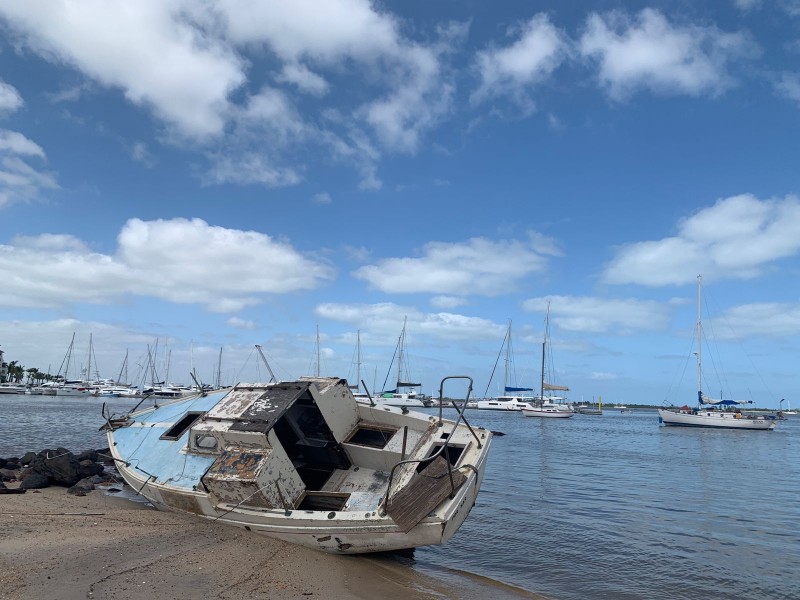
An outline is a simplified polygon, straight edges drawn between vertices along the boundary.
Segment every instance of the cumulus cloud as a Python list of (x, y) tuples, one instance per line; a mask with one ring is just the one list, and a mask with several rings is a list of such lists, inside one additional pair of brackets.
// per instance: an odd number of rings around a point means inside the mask
[(713, 329), (716, 338), (721, 340), (732, 339), (746, 339), (754, 335), (760, 335), (772, 337), (800, 336), (800, 304), (778, 303), (752, 303), (734, 307), (727, 310), (721, 315), (710, 320), (709, 327)]
[(14, 112), (24, 105), (22, 98), (16, 88), (0, 80), (0, 115), (2, 115)]
[(53, 61), (70, 65), (105, 86), (120, 89), (128, 100), (135, 104), (151, 108), (160, 119), (176, 128), (180, 134), (195, 138), (219, 135), (223, 129), (229, 104), (228, 95), (245, 81), (244, 63), (224, 42), (205, 32), (190, 20), (186, 2), (178, 0), (145, 0), (131, 5), (97, 2), (75, 3), (33, 0), (23, 3), (4, 4), (0, 10), (10, 25), (19, 32), (29, 48)]
[[(309, 144), (323, 146), (334, 159), (359, 169), (362, 189), (380, 189), (381, 183), (376, 173), (382, 151), (416, 153), (424, 136), (450, 112), (454, 90), (453, 76), (445, 66), (445, 57), (465, 36), (467, 25), (453, 24), (438, 28), (431, 41), (417, 42), (403, 36), (398, 19), (367, 0), (333, 0), (322, 4), (303, 0), (287, 5), (277, 1), (233, 1), (145, 0), (131, 4), (48, 2), (36, 0), (0, 6), (0, 12), (16, 42), (50, 61), (71, 66), (96, 85), (119, 90), (127, 101), (152, 113), (168, 128), (165, 140), (201, 150), (212, 164), (206, 183), (255, 183), (266, 186), (292, 185), (300, 182)], [(14, 110), (21, 101), (10, 86), (0, 88), (0, 110)], [(253, 93), (247, 83), (262, 82), (262, 65), (269, 64), (270, 85)], [(348, 94), (331, 94), (335, 83), (348, 85)], [(300, 115), (294, 107), (299, 100), (313, 112)], [(340, 115), (338, 123), (318, 116), (334, 112)]]
[(772, 262), (795, 255), (800, 251), (800, 238), (797, 234), (797, 225), (800, 221), (800, 200), (795, 196), (774, 200), (760, 200), (749, 193), (719, 200), (711, 207), (704, 208), (679, 223), (677, 235), (659, 240), (633, 243), (621, 247), (605, 269), (602, 278), (606, 283), (617, 284), (630, 283), (649, 286), (682, 285), (694, 281), (697, 273), (720, 278), (750, 279), (757, 276)]
[(563, 330), (587, 333), (604, 333), (611, 332), (626, 335), (642, 331), (651, 331), (664, 329), (668, 326), (671, 313), (671, 307), (662, 303), (632, 298), (618, 299), (609, 299), (586, 297), (558, 296), (531, 298), (523, 302), (524, 310), (534, 312), (545, 312), (550, 305), (550, 320), (554, 325)]
[(499, 295), (513, 288), (517, 280), (546, 269), (550, 258), (561, 254), (553, 240), (535, 233), (530, 233), (527, 240), (510, 240), (494, 241), (484, 238), (473, 238), (463, 243), (430, 242), (423, 247), (423, 256), (415, 258), (392, 258), (359, 268), (352, 274), (357, 278), (368, 282), (371, 287), (387, 293), (427, 293), (463, 296), (474, 294), (489, 296)]
[[(40, 197), (43, 191), (59, 188), (55, 176), (51, 173), (31, 165), (30, 159), (40, 163), (46, 160), (45, 152), (39, 145), (22, 134), (15, 131), (0, 129), (0, 208), (19, 202), (31, 201)], [(0, 80), (0, 117), (12, 113), (24, 105), (23, 99), (14, 87)]]
[(117, 253), (109, 255), (91, 251), (82, 241), (72, 236), (54, 235), (15, 238), (10, 244), (0, 246), (0, 277), (5, 282), (0, 295), (0, 306), (53, 307), (76, 302), (105, 303), (128, 295), (152, 297), (179, 304), (201, 304), (214, 311), (231, 312), (259, 303), (264, 295), (313, 289), (331, 280), (335, 271), (327, 264), (305, 257), (288, 243), (258, 232), (229, 229), (212, 226), (199, 219), (183, 219), (148, 221), (132, 219), (120, 230)]
[(527, 111), (533, 110), (534, 105), (531, 95), (534, 87), (549, 77), (568, 55), (569, 48), (566, 36), (552, 24), (547, 15), (538, 14), (525, 23), (509, 31), (509, 35), (514, 35), (517, 39), (509, 46), (484, 50), (477, 54), (475, 62), (481, 81), (480, 85), (471, 97), (471, 101), (476, 104), (497, 96), (507, 96)]
[(782, 73), (774, 85), (776, 92), (781, 96), (800, 104), (800, 74), (794, 73)]
[(506, 326), (494, 323), (486, 319), (444, 312), (432, 313), (425, 313), (413, 308), (392, 303), (360, 304), (326, 303), (316, 306), (315, 312), (319, 317), (349, 324), (354, 329), (362, 329), (362, 341), (369, 345), (391, 345), (396, 343), (404, 322), (407, 321), (407, 334), (412, 340), (416, 336), (422, 336), (441, 341), (460, 341), (465, 342), (502, 340)]
[(699, 95), (717, 95), (729, 89), (735, 82), (729, 71), (729, 64), (736, 59), (754, 55), (758, 50), (753, 41), (744, 33), (726, 33), (713, 26), (683, 25), (673, 24), (659, 11), (647, 8), (633, 17), (621, 12), (590, 15), (579, 43), (579, 51), (585, 58), (597, 61), (600, 67), (599, 80), (613, 99), (622, 100), (638, 90), (648, 90), (657, 93)]

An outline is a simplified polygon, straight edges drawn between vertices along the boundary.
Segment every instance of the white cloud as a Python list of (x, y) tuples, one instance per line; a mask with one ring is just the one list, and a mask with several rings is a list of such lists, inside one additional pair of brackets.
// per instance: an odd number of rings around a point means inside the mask
[(24, 105), (23, 100), (16, 88), (0, 80), (0, 115), (14, 112)]
[(0, 153), (8, 153), (20, 155), (34, 156), (45, 158), (44, 152), (40, 146), (21, 134), (17, 132), (6, 130), (0, 130)]
[(272, 163), (272, 158), (254, 153), (246, 152), (238, 155), (224, 154), (215, 154), (210, 156), (213, 164), (209, 170), (203, 174), (203, 183), (210, 184), (237, 183), (241, 185), (260, 184), (270, 187), (281, 187), (293, 185), (301, 181), (303, 177), (294, 168)]
[(431, 305), (437, 308), (444, 309), (451, 309), (465, 304), (466, 300), (463, 298), (451, 296), (436, 296), (430, 299)]
[(362, 342), (366, 345), (395, 345), (405, 320), (407, 320), (407, 338), (413, 342), (414, 338), (427, 337), (437, 340), (472, 342), (502, 340), (506, 327), (481, 318), (442, 312), (436, 313), (424, 313), (412, 308), (389, 303), (367, 304), (349, 304), (327, 303), (316, 306), (315, 313), (320, 317), (349, 324), (354, 328), (362, 330)]
[(796, 73), (783, 73), (775, 84), (775, 88), (778, 94), (796, 102), (800, 105), (800, 74)]
[(800, 304), (776, 303), (754, 303), (734, 307), (727, 310), (719, 317), (711, 319), (708, 327), (713, 330), (716, 338), (721, 340), (732, 339), (746, 339), (755, 335), (761, 335), (771, 337), (784, 337), (800, 335)]
[(745, 12), (761, 8), (762, 0), (734, 0), (734, 3), (737, 8), (742, 11)]
[(245, 320), (238, 317), (230, 317), (226, 322), (227, 325), (231, 327), (236, 329), (247, 330), (251, 330), (255, 329), (255, 322), (251, 320)]
[(463, 296), (476, 294), (487, 296), (501, 295), (514, 288), (516, 281), (533, 273), (540, 273), (546, 269), (549, 259), (560, 254), (553, 241), (538, 234), (532, 232), (526, 241), (514, 240), (491, 241), (485, 238), (473, 238), (463, 243), (430, 242), (424, 246), (422, 258), (393, 258), (382, 260), (378, 264), (361, 267), (352, 274), (357, 278), (367, 281), (373, 288), (389, 293), (427, 293)]
[(503, 48), (495, 48), (479, 52), (476, 57), (476, 66), (481, 78), (481, 84), (471, 97), (471, 101), (476, 104), (497, 96), (508, 96), (527, 111), (533, 110), (534, 102), (530, 97), (533, 87), (549, 77), (568, 55), (568, 43), (565, 35), (553, 25), (547, 15), (540, 14), (531, 18), (527, 23), (509, 31), (509, 35), (514, 34), (518, 38), (510, 45)]
[[(53, 307), (76, 302), (106, 303), (130, 295), (152, 297), (179, 304), (201, 304), (214, 311), (233, 312), (250, 305), (259, 304), (261, 296), (313, 289), (331, 280), (335, 274), (330, 265), (306, 258), (286, 242), (279, 241), (259, 232), (228, 229), (211, 226), (199, 219), (144, 221), (133, 219), (125, 224), (118, 237), (118, 250), (114, 256), (93, 252), (81, 241), (71, 236), (51, 235), (14, 239), (11, 244), (0, 246), (0, 277), (4, 282), (0, 295), (0, 306)], [(28, 265), (22, 270), (18, 269), (20, 264)]]
[(330, 87), (325, 79), (312, 71), (304, 65), (295, 63), (285, 65), (276, 80), (280, 82), (295, 84), (301, 90), (316, 96), (320, 96), (325, 94), (329, 91)]
[(620, 299), (609, 299), (586, 297), (553, 296), (528, 299), (523, 304), (523, 309), (533, 312), (546, 312), (549, 303), (550, 309), (550, 322), (562, 330), (588, 333), (603, 333), (612, 332), (623, 336), (642, 331), (651, 331), (665, 329), (669, 324), (672, 307), (668, 304), (632, 298)]
[[(14, 155), (9, 156), (9, 152), (0, 151), (0, 208), (16, 202), (32, 201), (40, 197), (41, 193), (46, 190), (53, 190), (59, 187), (53, 174), (48, 172), (39, 171)], [(35, 151), (33, 147), (40, 148), (25, 137), (23, 142), (15, 142), (27, 147), (28, 151)], [(26, 143), (30, 142), (30, 146)]]
[(738, 57), (754, 55), (758, 49), (748, 36), (742, 33), (725, 33), (713, 26), (681, 25), (671, 24), (661, 12), (649, 8), (641, 11), (633, 18), (621, 12), (613, 12), (602, 15), (594, 13), (588, 17), (585, 31), (580, 39), (579, 50), (584, 57), (598, 60), (600, 68), (599, 79), (612, 98), (620, 100), (641, 89), (668, 94), (717, 95), (735, 85), (727, 64)]
[(173, 126), (183, 135), (196, 138), (219, 135), (223, 129), (229, 104), (228, 95), (244, 82), (243, 63), (227, 45), (189, 20), (190, 3), (180, 0), (140, 0), (133, 5), (93, 1), (77, 3), (30, 0), (23, 3), (5, 3), (0, 8), (0, 12), (20, 35), (27, 47), (52, 61), (70, 65), (104, 86), (121, 89), (127, 99), (135, 104), (150, 107), (158, 117)]
[(328, 204), (332, 203), (332, 199), (329, 193), (325, 192), (314, 194), (313, 198), (314, 202), (320, 204)]
[(679, 223), (677, 235), (659, 240), (634, 243), (621, 247), (604, 272), (602, 278), (606, 283), (617, 284), (630, 283), (651, 286), (680, 285), (694, 281), (697, 273), (718, 278), (733, 278), (746, 279), (758, 276), (769, 263), (800, 253), (800, 238), (797, 234), (800, 217), (800, 200), (792, 195), (780, 200), (760, 200), (748, 193), (716, 201), (714, 206), (702, 209)]

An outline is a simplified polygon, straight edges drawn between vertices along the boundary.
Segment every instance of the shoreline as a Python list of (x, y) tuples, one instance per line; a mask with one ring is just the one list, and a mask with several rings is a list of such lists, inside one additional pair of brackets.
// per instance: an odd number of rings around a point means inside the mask
[(253, 599), (306, 599), (365, 600), (400, 597), (412, 600), (502, 598), (541, 598), (534, 594), (469, 574), (450, 572), (443, 578), (429, 576), (394, 559), (376, 555), (342, 556), (323, 553), (185, 514), (159, 511), (144, 503), (112, 495), (98, 489), (82, 497), (67, 493), (65, 488), (54, 487), (17, 494), (4, 494), (0, 503), (0, 600), (72, 600), (124, 598), (128, 600), (143, 600), (203, 597), (224, 600)]

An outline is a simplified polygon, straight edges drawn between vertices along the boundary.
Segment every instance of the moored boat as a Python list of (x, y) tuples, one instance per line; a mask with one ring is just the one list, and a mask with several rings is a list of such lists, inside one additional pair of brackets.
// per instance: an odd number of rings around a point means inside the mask
[(750, 430), (773, 430), (776, 424), (776, 419), (768, 415), (743, 413), (740, 408), (733, 408), (739, 405), (751, 404), (753, 401), (741, 401), (721, 399), (717, 400), (706, 397), (702, 390), (702, 363), (701, 359), (702, 341), (701, 290), (702, 278), (698, 274), (697, 279), (697, 322), (696, 326), (697, 342), (697, 395), (698, 405), (694, 408), (685, 405), (679, 408), (658, 408), (659, 422), (667, 426), (703, 427), (712, 428)]
[(159, 509), (182, 511), (331, 553), (367, 553), (444, 543), (455, 534), (473, 506), (482, 481), (492, 432), (466, 424), (461, 408), (455, 421), (441, 418), (444, 379), (440, 388), (438, 416), (356, 402), (345, 379), (309, 377), (290, 382), (243, 384), (228, 389), (182, 398), (117, 418), (108, 417), (106, 427), (112, 455), (125, 481)]

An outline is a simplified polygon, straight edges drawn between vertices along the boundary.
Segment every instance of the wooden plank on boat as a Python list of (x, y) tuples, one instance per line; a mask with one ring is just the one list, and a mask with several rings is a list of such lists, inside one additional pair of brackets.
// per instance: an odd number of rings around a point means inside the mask
[[(387, 513), (403, 532), (407, 533), (420, 522), (452, 492), (451, 480), (448, 474), (448, 462), (440, 455), (421, 473), (416, 473), (408, 484), (390, 498), (389, 506)], [(453, 470), (453, 483), (456, 490), (467, 480), (465, 475), (459, 471)]]

